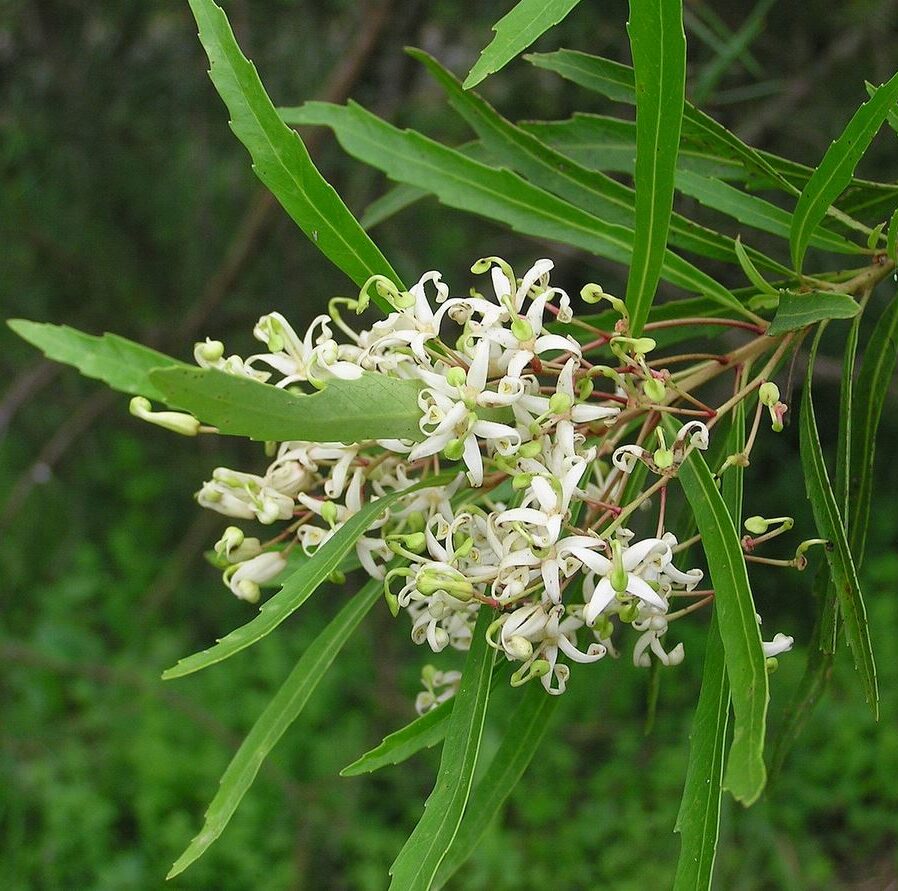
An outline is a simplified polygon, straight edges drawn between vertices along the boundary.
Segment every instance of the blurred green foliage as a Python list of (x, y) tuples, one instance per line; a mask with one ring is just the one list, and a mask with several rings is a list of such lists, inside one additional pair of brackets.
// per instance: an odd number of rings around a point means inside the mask
[[(260, 454), (234, 442), (179, 441), (126, 417), (126, 399), (101, 396), (99, 386), (45, 363), (6, 330), (0, 333), (0, 564), (3, 568), (0, 621), (0, 888), (140, 890), (155, 887), (195, 829), (232, 751), (302, 650), (345, 597), (329, 588), (271, 637), (226, 665), (170, 685), (157, 680), (162, 668), (248, 618), (250, 608), (230, 596), (199, 556), (223, 524), (197, 510), (190, 495), (216, 464), (258, 465)], [(208, 333), (243, 351), (256, 316), (275, 307), (301, 322), (347, 286), (277, 210), (262, 225), (238, 274), (216, 291), (216, 281), (260, 191), (209, 84), (187, 5), (133, 1), (81, 5), (58, 0), (1, 0), (0, 5), (0, 242), (5, 246), (0, 301), (4, 315), (63, 321), (91, 331), (114, 330), (188, 357), (191, 340)], [(670, 830), (678, 807), (701, 665), (701, 622), (684, 629), (687, 662), (664, 676), (654, 732), (643, 736), (647, 677), (622, 660), (579, 672), (530, 771), (455, 886), (466, 888), (662, 888), (669, 884), (679, 844)], [(171, 886), (186, 889), (377, 889), (417, 817), (436, 770), (436, 752), (367, 778), (338, 779), (339, 768), (409, 718), (423, 653), (382, 610), (356, 636), (262, 773), (218, 845)], [(895, 879), (898, 799), (898, 637), (898, 514), (876, 508), (864, 578), (883, 691), (882, 725), (872, 726), (845, 652), (839, 656), (832, 686), (766, 800), (748, 812), (726, 802), (716, 883), (726, 889), (885, 887)], [(864, 95), (863, 82), (892, 74), (895, 4), (857, 1), (837, 7), (816, 1), (775, 5), (747, 57), (719, 69), (718, 52), (698, 34), (718, 17), (736, 29), (748, 12), (739, 3), (689, 4), (690, 83), (701, 82), (711, 111), (762, 146), (813, 164)], [(379, 113), (453, 143), (468, 138), (433, 86), (400, 49), (406, 43), (423, 46), (457, 71), (464, 71), (489, 33), (494, 11), (459, 0), (395, 5), (379, 44), (361, 69), (350, 94)], [(291, 104), (316, 94), (370, 21), (370, 9), (340, 0), (316, 4), (296, 0), (234, 1), (227, 12), (276, 100)], [(484, 252), (527, 261), (548, 249), (425, 201), (374, 233), (404, 275), (440, 267), (453, 282)], [(510, 117), (565, 117), (575, 109), (596, 110), (594, 99), (517, 61), (483, 89)], [(746, 512), (776, 515), (794, 504), (799, 529), (808, 522), (792, 430), (758, 455)], [(536, 48), (564, 46), (625, 58), (624, 2), (582, 6)], [(758, 572), (754, 587), (769, 626), (807, 642), (811, 624), (810, 577)], [(384, 182), (323, 143), (315, 157), (356, 211), (384, 190)], [(559, 257), (559, 279), (622, 283), (621, 271), (569, 253)], [(773, 677), (773, 730), (804, 665), (800, 646)], [(865, 161), (868, 173), (895, 178), (894, 133), (887, 131)], [(836, 403), (838, 371), (820, 381), (821, 425), (832, 447), (835, 435), (823, 409)], [(876, 491), (893, 503), (898, 470), (881, 459)], [(879, 456), (891, 457), (898, 432), (894, 412), (885, 413)], [(498, 745), (498, 730), (489, 727), (486, 747)]]

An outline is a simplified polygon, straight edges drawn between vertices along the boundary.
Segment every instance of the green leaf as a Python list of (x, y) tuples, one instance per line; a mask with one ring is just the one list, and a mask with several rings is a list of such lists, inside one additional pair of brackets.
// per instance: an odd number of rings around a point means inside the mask
[[(589, 169), (633, 174), (635, 168), (636, 122), (599, 115), (577, 112), (569, 119), (557, 121), (521, 121), (518, 126)], [(743, 166), (731, 158), (702, 147), (697, 147), (682, 135), (678, 155), (678, 168), (704, 176), (728, 180), (744, 180), (746, 176)]]
[[(898, 108), (893, 104), (892, 108), (890, 108), (887, 114), (887, 119), (890, 127), (898, 134)], [(874, 85), (869, 82), (865, 82), (865, 85), (868, 95), (872, 98), (877, 92), (881, 88)]]
[[(730, 707), (730, 689), (727, 677), (725, 654), (715, 609), (709, 625), (701, 690), (693, 721), (690, 737), (690, 753), (683, 795), (675, 827), (681, 835), (681, 846), (674, 886), (675, 891), (710, 889), (719, 830), (723, 767)], [(741, 525), (744, 476), (744, 467), (737, 464), (727, 469), (723, 478), (721, 496), (737, 530)], [(727, 441), (727, 450), (731, 455), (742, 451), (745, 445), (745, 401), (734, 407), (732, 424)]]
[[(454, 701), (454, 697), (445, 701), (398, 730), (386, 736), (380, 744), (365, 753), (341, 770), (340, 776), (354, 776), (375, 771), (387, 766), (401, 763), (425, 748), (430, 748), (439, 743), (445, 738), (448, 720), (451, 716)], [(492, 683), (493, 689), (510, 673), (510, 665), (507, 661), (502, 663), (494, 670)]]
[(866, 346), (855, 390), (852, 425), (850, 489), (852, 510), (849, 514), (850, 547), (856, 566), (860, 566), (864, 559), (873, 485), (876, 441), (876, 434), (898, 356), (898, 299), (893, 299), (877, 322)]
[[(199, 36), (210, 62), (210, 76), (231, 116), (231, 128), (252, 156), (254, 171), (301, 229), (330, 260), (360, 286), (373, 274), (382, 274), (402, 286), (396, 273), (347, 208), (338, 195), (317, 170), (299, 136), (281, 121), (259, 78), (254, 65), (241, 53), (224, 12), (211, 0), (190, 0), (191, 9), (199, 27)], [(373, 297), (386, 312), (389, 306), (376, 292)]]
[(38, 348), (50, 359), (76, 367), (86, 377), (101, 380), (115, 390), (159, 401), (166, 401), (166, 397), (150, 380), (149, 371), (165, 366), (187, 369), (193, 367), (154, 350), (113, 334), (98, 336), (89, 335), (67, 326), (35, 322), (22, 319), (8, 320), (9, 327), (22, 338)]
[[(697, 450), (692, 451), (679, 469), (679, 479), (696, 519), (715, 592), (715, 603), (725, 654), (734, 712), (734, 734), (726, 769), (725, 786), (737, 800), (748, 806), (757, 800), (765, 786), (766, 772), (763, 755), (768, 699), (768, 683), (766, 665), (743, 553), (736, 528), (705, 461)], [(667, 421), (672, 430), (677, 426)]]
[(438, 889), (444, 886), (473, 852), (491, 823), (519, 781), (534, 757), (547, 730), (559, 698), (548, 694), (538, 682), (531, 682), (520, 694), (520, 701), (507, 727), (502, 741), (486, 772), (475, 786), (456, 837), (438, 871), (433, 889)]
[(840, 137), (831, 144), (818, 167), (801, 193), (793, 216), (790, 236), (792, 259), (796, 271), (800, 273), (810, 236), (825, 216), (829, 208), (850, 183), (856, 166), (880, 128), (889, 111), (898, 99), (898, 73), (889, 82), (877, 90), (874, 96), (857, 110)]
[(390, 887), (394, 891), (426, 891), (431, 888), (438, 869), (458, 832), (473, 783), (491, 685), (491, 673), (496, 651), (486, 641), (486, 632), (495, 615), (491, 610), (481, 606), (459, 689), (456, 695), (435, 786), (426, 803), (423, 815), (390, 869), (392, 880)]
[(666, 246), (673, 204), (674, 184), (685, 94), (686, 43), (682, 20), (682, 0), (630, 0), (630, 17), (627, 26), (634, 65), (636, 104), (635, 214), (636, 218), (633, 254), (628, 276), (625, 299), (629, 311), (631, 332), (634, 337), (641, 333), (658, 285)]
[(371, 579), (342, 609), (310, 645), (256, 722), (227, 767), (220, 781), (219, 789), (206, 812), (203, 828), (173, 865), (166, 878), (170, 879), (182, 872), (200, 857), (222, 833), (254, 780), (264, 760), (299, 714), (356, 627), (382, 595), (381, 582)]
[[(635, 191), (600, 171), (590, 170), (541, 142), (536, 137), (505, 119), (477, 94), (463, 91), (460, 82), (433, 58), (419, 50), (408, 50), (410, 54), (427, 67), (446, 92), (450, 103), (477, 133), (489, 155), (499, 164), (508, 165), (532, 183), (609, 222), (633, 228), (635, 224)], [(733, 239), (706, 228), (678, 214), (672, 214), (670, 229), (670, 244), (709, 257), (735, 262), (735, 251)], [(760, 253), (759, 261), (787, 277), (791, 270)]]
[(496, 72), (526, 49), (544, 33), (565, 18), (580, 0), (521, 0), (507, 14), (493, 25), (494, 37), (483, 51), (464, 82), (464, 89), (471, 89), (491, 74)]
[(724, 651), (715, 610), (712, 615), (707, 637), (701, 690), (690, 733), (690, 753), (683, 794), (675, 828), (681, 835), (681, 846), (674, 886), (675, 891), (710, 888), (719, 829), (722, 778), (730, 704), (730, 688), (727, 678)]
[(743, 271), (748, 279), (762, 294), (768, 294), (778, 298), (778, 292), (767, 282), (754, 265), (738, 235), (736, 241), (736, 252)]
[(782, 291), (780, 295), (779, 304), (772, 322), (767, 331), (768, 335), (773, 336), (800, 329), (824, 320), (852, 318), (858, 314), (860, 306), (851, 295), (827, 291), (816, 291), (801, 293)]
[(826, 556), (837, 595), (846, 637), (859, 673), (865, 696), (874, 714), (878, 719), (878, 690), (875, 665), (864, 603), (841, 515), (831, 488), (821, 449), (813, 408), (812, 389), (813, 366), (820, 334), (819, 330), (811, 352), (802, 403), (800, 425), (801, 457), (807, 492), (819, 534), (831, 543), (832, 548), (826, 550)]
[(281, 589), (261, 606), (259, 614), (252, 620), (222, 638), (212, 647), (184, 658), (163, 673), (162, 677), (167, 680), (188, 675), (232, 656), (266, 636), (301, 606), (341, 563), (360, 536), (397, 500), (417, 490), (446, 484), (454, 478), (454, 473), (444, 473), (421, 481), (402, 491), (394, 492), (365, 505), (328, 539), (316, 552), (313, 558), (303, 565), (286, 581)]
[[(519, 127), (588, 169), (617, 173), (634, 173), (636, 157), (636, 121), (625, 121), (600, 115), (577, 112), (572, 117), (562, 121), (520, 121)], [(700, 175), (729, 180), (746, 178), (742, 165), (731, 159), (694, 146), (681, 136), (677, 167)]]
[[(352, 103), (342, 107), (314, 101), (297, 110), (291, 110), (291, 117), (305, 124), (325, 125), (333, 128), (342, 146), (353, 156), (384, 171), (392, 179), (426, 189), (436, 195), (441, 202), (503, 223), (520, 232), (577, 246), (623, 264), (629, 263), (632, 255), (633, 231), (624, 227), (608, 223), (529, 183), (507, 169), (498, 169), (477, 161), (412, 131), (401, 131)], [(672, 284), (713, 297), (729, 307), (742, 311), (742, 307), (721, 284), (669, 250), (665, 256), (662, 274)]]
[(358, 380), (330, 379), (324, 389), (309, 395), (292, 393), (285, 389), (216, 369), (185, 368), (155, 370), (150, 375), (151, 381), (170, 403), (190, 412), (204, 422), (216, 426), (221, 433), (248, 437), (260, 441), (358, 442), (371, 439), (397, 438), (419, 440), (421, 436), (419, 425), (421, 410), (418, 405), (419, 383), (391, 378), (372, 372), (364, 372)]
[[(676, 184), (677, 190), (694, 198), (707, 207), (726, 214), (746, 225), (788, 239), (790, 234), (791, 214), (779, 207), (755, 195), (749, 194), (718, 179), (681, 169), (676, 174)], [(810, 244), (823, 250), (849, 254), (861, 253), (863, 249), (838, 234), (824, 228), (820, 228), (811, 235)]]
[[(535, 65), (551, 70), (584, 87), (598, 92), (613, 100), (633, 105), (637, 100), (634, 72), (630, 67), (607, 59), (569, 50), (563, 50), (548, 54), (537, 54), (526, 57)], [(739, 161), (749, 173), (759, 174), (791, 194), (797, 194), (797, 190), (765, 155), (750, 147), (712, 118), (687, 101), (683, 110), (683, 135), (707, 148)]]

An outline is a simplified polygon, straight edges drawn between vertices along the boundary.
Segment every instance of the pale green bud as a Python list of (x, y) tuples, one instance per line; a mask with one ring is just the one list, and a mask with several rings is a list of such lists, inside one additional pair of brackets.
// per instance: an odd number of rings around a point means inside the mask
[(333, 502), (327, 501), (321, 505), (321, 517), (332, 527), (336, 524), (338, 513), (337, 507)]
[(577, 389), (579, 400), (587, 400), (594, 390), (594, 385), (591, 378), (582, 378), (578, 384)]
[(673, 453), (670, 449), (660, 448), (653, 453), (653, 460), (655, 464), (659, 469), (664, 470), (670, 468), (674, 462), (674, 457)]
[(221, 341), (211, 340), (207, 340), (203, 342), (198, 342), (195, 344), (194, 353), (196, 357), (210, 363), (218, 362), (223, 356), (224, 352), (224, 345)]
[(464, 442), (460, 439), (456, 438), (449, 441), (443, 449), (443, 454), (447, 460), (453, 461), (457, 461), (462, 458), (464, 450)]
[(537, 441), (533, 440), (522, 444), (518, 451), (521, 457), (531, 459), (535, 458), (542, 452), (542, 445)]
[(511, 324), (510, 329), (512, 334), (518, 341), (523, 342), (530, 341), (534, 336), (534, 332), (532, 327), (528, 320), (523, 318), (518, 318)]
[(450, 386), (455, 387), (465, 386), (466, 380), (466, 375), (463, 369), (457, 366), (454, 366), (449, 369), (446, 375), (446, 379)]
[(190, 414), (169, 411), (153, 412), (151, 402), (144, 397), (136, 396), (130, 401), (129, 410), (131, 414), (145, 421), (182, 435), (195, 436), (199, 433), (200, 422)]
[(572, 404), (572, 400), (570, 396), (562, 392), (556, 392), (549, 398), (549, 411), (553, 414), (561, 415), (570, 411)]
[(759, 386), (759, 399), (762, 404), (769, 407), (775, 406), (780, 399), (780, 391), (777, 385), (771, 381), (767, 381)]
[(754, 535), (760, 535), (766, 533), (769, 527), (768, 521), (759, 516), (752, 516), (745, 520), (744, 526), (747, 531)]
[(666, 388), (663, 382), (651, 376), (643, 382), (643, 390), (648, 399), (655, 403), (661, 402), (664, 398), (666, 394)]

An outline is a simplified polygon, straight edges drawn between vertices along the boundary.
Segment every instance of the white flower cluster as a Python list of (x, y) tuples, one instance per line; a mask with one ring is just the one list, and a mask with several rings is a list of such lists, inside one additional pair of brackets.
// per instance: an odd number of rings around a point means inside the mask
[[(320, 388), (331, 378), (355, 379), (367, 371), (420, 383), (420, 441), (385, 440), (351, 443), (281, 442), (264, 476), (218, 468), (197, 495), (200, 504), (227, 516), (267, 524), (289, 520), (288, 528), (265, 546), (231, 526), (215, 548), (226, 567), (224, 581), (239, 598), (258, 600), (261, 586), (281, 574), (294, 547), (309, 557), (367, 502), (402, 490), (460, 461), (464, 468), (450, 485), (420, 489), (399, 500), (356, 542), (356, 560), (371, 577), (382, 579), (389, 608), (408, 612), (413, 640), (434, 650), (468, 649), (479, 608), (498, 610), (488, 642), (517, 665), (511, 679), (515, 686), (536, 678), (554, 695), (564, 691), (570, 670), (564, 661), (593, 662), (612, 652), (616, 625), (630, 624), (637, 632), (633, 663), (675, 665), (683, 659), (683, 644), (666, 644), (673, 596), (692, 596), (703, 575), (700, 570), (681, 571), (673, 563), (679, 544), (670, 532), (639, 540), (623, 524), (625, 505), (612, 503), (639, 461), (660, 477), (692, 448), (708, 446), (707, 428), (697, 420), (685, 425), (669, 449), (660, 433), (654, 453), (638, 445), (618, 445), (612, 429), (622, 409), (664, 397), (663, 380), (644, 363), (653, 341), (626, 337), (626, 318), (607, 339), (624, 370), (593, 366), (583, 358), (578, 341), (549, 327), (549, 321), (572, 322), (569, 295), (548, 283), (552, 262), (540, 259), (519, 281), (504, 260), (486, 257), (472, 271), (490, 272), (494, 299), (476, 292), (453, 298), (438, 272), (428, 272), (406, 293), (383, 278), (373, 277), (357, 300), (332, 300), (329, 314), (316, 317), (302, 339), (278, 312), (261, 317), (253, 332), (268, 350), (247, 358), (227, 357), (220, 341), (196, 344), (198, 364), (289, 386), (303, 381)], [(395, 308), (368, 330), (354, 332), (340, 313), (341, 307), (363, 311), (372, 287)], [(428, 709), (453, 692), (456, 676), (433, 676), (418, 706)], [(615, 392), (600, 392), (593, 385), (598, 378), (612, 379)], [(599, 460), (600, 453), (612, 456), (611, 467)], [(582, 293), (605, 296), (595, 285)]]

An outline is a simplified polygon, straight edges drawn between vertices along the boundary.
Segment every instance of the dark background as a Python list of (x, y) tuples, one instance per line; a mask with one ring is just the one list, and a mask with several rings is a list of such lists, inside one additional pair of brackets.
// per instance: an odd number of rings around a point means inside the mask
[[(191, 496), (214, 466), (263, 467), (257, 448), (231, 440), (182, 440), (128, 417), (127, 399), (48, 362), (4, 328), (0, 332), (0, 886), (12, 889), (142, 889), (160, 887), (168, 866), (193, 834), (230, 755), (298, 656), (346, 594), (326, 588), (278, 632), (224, 666), (165, 685), (160, 670), (252, 616), (252, 608), (232, 597), (200, 556), (225, 523), (197, 509)], [(299, 326), (349, 286), (261, 190), (212, 87), (187, 3), (0, 0), (0, 308), (3, 316), (63, 322), (93, 332), (112, 330), (188, 359), (193, 341), (209, 334), (245, 355), (259, 314), (280, 309)], [(684, 776), (689, 724), (698, 689), (704, 619), (683, 630), (688, 660), (663, 678), (654, 733), (643, 736), (647, 679), (624, 659), (578, 670), (548, 736), (507, 810), (456, 883), (456, 888), (667, 888), (679, 848), (672, 829)], [(411, 717), (420, 666), (429, 659), (381, 609), (374, 611), (274, 754), (218, 844), (171, 887), (197, 889), (379, 889), (432, 784), (437, 757), (433, 751), (369, 778), (338, 779), (339, 768)], [(725, 801), (717, 884), (726, 889), (888, 888), (896, 882), (898, 612), (894, 449), (898, 427), (889, 400), (883, 422), (869, 555), (863, 574), (883, 693), (881, 724), (872, 724), (846, 653), (840, 653), (832, 686), (768, 797), (749, 812)], [(757, 145), (814, 165), (865, 95), (863, 80), (879, 83), (894, 73), (896, 2), (774, 3), (746, 58), (730, 63), (707, 34), (738, 28), (752, 12), (743, 3), (687, 3), (691, 91), (717, 118)], [(402, 46), (422, 46), (459, 74), (467, 71), (505, 7), (451, 0), (391, 4), (244, 0), (225, 4), (235, 30), (277, 104), (350, 96), (390, 120), (455, 144), (470, 136)], [(428, 200), (380, 226), (373, 235), (407, 281), (433, 267), (460, 284), (475, 257), (499, 253), (523, 269), (549, 248)], [(754, 583), (768, 638), (781, 629), (800, 643), (773, 678), (772, 728), (800, 677), (814, 610), (808, 574), (757, 573)], [(599, 99), (517, 60), (481, 87), (510, 118), (564, 118), (575, 110), (608, 111)], [(800, 528), (811, 528), (797, 460), (797, 431), (788, 427), (779, 439), (765, 433), (748, 478), (748, 513), (795, 513)], [(565, 46), (627, 60), (625, 3), (583, 3), (536, 48)], [(346, 159), (324, 131), (305, 134), (319, 166), (357, 213), (388, 187), (380, 175)], [(834, 443), (841, 329), (833, 326), (818, 388), (820, 422), (827, 449)], [(588, 279), (619, 287), (622, 270), (574, 252), (555, 251), (558, 283), (574, 292)], [(887, 181), (898, 177), (895, 133), (884, 127), (861, 172)], [(501, 721), (487, 730), (486, 752), (498, 745)], [(874, 315), (895, 287), (887, 282), (874, 301)]]

